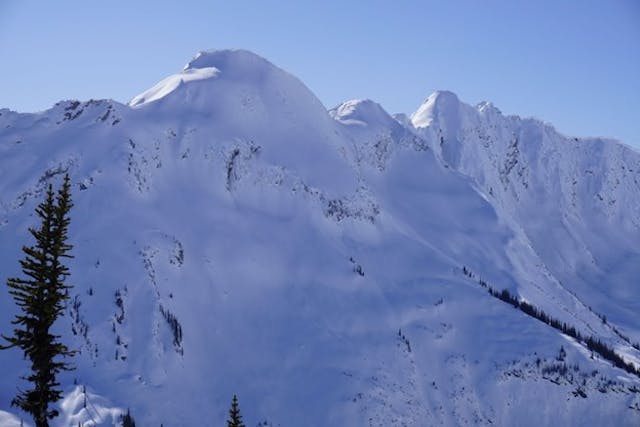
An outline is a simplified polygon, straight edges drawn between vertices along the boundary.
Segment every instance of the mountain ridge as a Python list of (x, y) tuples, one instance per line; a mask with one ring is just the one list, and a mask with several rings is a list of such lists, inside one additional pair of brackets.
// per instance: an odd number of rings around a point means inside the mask
[[(144, 425), (196, 425), (204, 419), (224, 419), (230, 395), (239, 394), (243, 412), (252, 425), (458, 425), (584, 423), (634, 425), (640, 412), (639, 380), (590, 352), (577, 341), (489, 296), (477, 279), (507, 290), (556, 318), (597, 337), (637, 366), (640, 360), (636, 289), (638, 266), (640, 154), (599, 139), (571, 140), (540, 121), (506, 116), (486, 103), (472, 108), (447, 91), (430, 96), (413, 116), (420, 125), (393, 117), (372, 100), (348, 101), (328, 111), (301, 81), (248, 51), (219, 51), (200, 55), (184, 69), (217, 69), (180, 84), (180, 74), (132, 107), (112, 101), (66, 101), (38, 114), (0, 112), (0, 271), (17, 276), (19, 248), (27, 242), (31, 213), (47, 184), (70, 172), (75, 189), (71, 236), (76, 257), (71, 264), (74, 302), (59, 325), (61, 335), (82, 352), (76, 359), (79, 370), (62, 378), (69, 401), (64, 417), (76, 424), (105, 413), (99, 425), (114, 425), (119, 408), (128, 407)], [(2, 376), (10, 378), (25, 368), (18, 355), (2, 351)], [(98, 408), (94, 413), (77, 404), (82, 394), (72, 383), (87, 387)], [(7, 296), (0, 299), (0, 325), (7, 325), (15, 309)], [(0, 386), (0, 419), (5, 416), (14, 386)], [(179, 323), (182, 333), (176, 336), (170, 318)]]

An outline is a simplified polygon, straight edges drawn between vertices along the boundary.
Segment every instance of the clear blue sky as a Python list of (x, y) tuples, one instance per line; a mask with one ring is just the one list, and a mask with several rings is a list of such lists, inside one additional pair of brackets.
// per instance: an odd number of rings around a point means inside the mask
[(61, 99), (111, 98), (124, 102), (182, 67), (198, 49), (239, 47), (252, 50), (302, 79), (328, 107), (350, 98), (372, 98), (391, 112), (412, 112), (431, 91), (449, 88), (470, 104), (489, 99), (506, 113), (533, 116), (552, 122), (560, 131), (573, 135), (611, 136), (640, 148), (640, 0), (570, 0), (364, 1), (295, 1), (212, 1), (60, 0), (56, 1), (0, 0), (0, 106), (23, 111), (43, 110)]

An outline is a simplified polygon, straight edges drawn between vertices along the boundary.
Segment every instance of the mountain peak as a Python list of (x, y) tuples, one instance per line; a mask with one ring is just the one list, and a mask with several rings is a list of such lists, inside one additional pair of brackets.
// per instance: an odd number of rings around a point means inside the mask
[(344, 102), (329, 111), (330, 115), (336, 120), (344, 124), (356, 124), (363, 125), (369, 123), (380, 123), (387, 124), (394, 121), (392, 117), (387, 113), (381, 105), (369, 99), (352, 99)]
[[(198, 52), (194, 58), (186, 64), (181, 71), (164, 79), (150, 89), (133, 98), (128, 104), (133, 107), (140, 107), (165, 98), (171, 94), (179, 92), (186, 92), (182, 100), (189, 104), (194, 105), (194, 100), (199, 97), (192, 91), (180, 91), (180, 88), (188, 84), (208, 82), (216, 80), (223, 80), (228, 83), (238, 82), (258, 86), (262, 85), (275, 74), (289, 75), (288, 74), (260, 56), (247, 50), (233, 49), (226, 50), (207, 50)], [(208, 99), (211, 94), (205, 94)]]
[[(260, 153), (261, 159), (277, 161), (278, 165), (299, 174), (308, 185), (322, 185), (337, 191), (354, 182), (354, 173), (331, 146), (345, 143), (331, 131), (335, 124), (322, 104), (300, 80), (260, 56), (245, 50), (200, 51), (180, 72), (168, 77), (132, 100), (129, 105), (136, 108), (144, 109), (144, 114), (156, 121), (160, 117), (182, 118), (198, 123), (200, 128), (215, 122), (216, 126), (215, 136), (219, 140), (252, 141), (261, 147)], [(330, 176), (325, 173), (326, 166), (337, 172)], [(311, 156), (318, 161), (311, 165), (305, 160)]]
[(434, 92), (427, 98), (432, 98), (440, 100), (446, 100), (444, 99), (454, 100), (457, 102), (459, 101), (458, 97), (454, 92), (447, 90), (438, 90)]
[(220, 70), (214, 67), (200, 68), (185, 68), (182, 72), (172, 75), (162, 80), (154, 86), (138, 95), (127, 104), (132, 107), (141, 107), (163, 99), (181, 87), (186, 83), (214, 78), (219, 75)]
[(444, 90), (440, 90), (431, 94), (411, 116), (411, 121), (414, 127), (417, 128), (427, 127), (433, 120), (436, 116), (448, 116), (456, 113), (458, 109), (460, 102), (456, 94), (452, 92)]
[(204, 69), (213, 67), (224, 72), (233, 73), (250, 71), (255, 72), (265, 67), (269, 68), (275, 66), (262, 57), (250, 51), (242, 49), (223, 49), (221, 50), (207, 50), (199, 51), (194, 58), (185, 65), (184, 70)]
[(496, 107), (492, 102), (486, 101), (482, 101), (476, 105), (476, 109), (481, 113), (489, 113), (502, 114), (501, 110)]
[[(390, 115), (373, 100), (350, 100), (328, 111), (299, 79), (247, 50), (203, 51), (173, 75), (132, 102), (133, 109), (108, 100), (63, 101), (41, 114), (0, 112), (0, 271), (17, 275), (22, 246), (29, 242), (34, 210), (48, 188), (70, 173), (75, 204), (70, 238), (76, 257), (68, 262), (74, 278), (69, 309), (56, 331), (69, 346), (80, 350), (74, 360), (77, 372), (60, 377), (65, 398), (59, 405), (61, 417), (54, 425), (116, 424), (121, 408), (130, 408), (142, 425), (197, 425), (226, 413), (230, 391), (239, 390), (252, 425), (335, 425), (338, 418), (348, 427), (442, 424), (515, 425), (536, 426), (542, 423), (637, 426), (639, 413), (640, 320), (636, 278), (640, 276), (640, 155), (623, 146), (598, 139), (570, 140), (540, 121), (496, 114), (490, 103), (471, 107), (446, 90), (433, 93), (412, 116)], [(21, 352), (0, 352), (0, 427), (18, 427), (21, 418), (7, 415), (10, 390), (26, 367)], [(15, 309), (7, 287), (0, 286), (0, 330), (10, 324)]]

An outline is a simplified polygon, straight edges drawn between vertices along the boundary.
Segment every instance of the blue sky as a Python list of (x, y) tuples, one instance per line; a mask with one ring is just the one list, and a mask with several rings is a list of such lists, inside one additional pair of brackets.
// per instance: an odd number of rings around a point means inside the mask
[(26, 112), (45, 109), (61, 99), (111, 98), (124, 102), (182, 67), (199, 50), (211, 48), (244, 48), (253, 50), (303, 80), (329, 108), (350, 98), (372, 98), (391, 112), (411, 112), (435, 89), (449, 89), (470, 104), (489, 99), (505, 113), (539, 117), (554, 124), (560, 131), (572, 135), (612, 136), (640, 148), (640, 0), (441, 1), (283, 1), (132, 1), (100, 1), (74, 0), (54, 1), (0, 0), (0, 106)]

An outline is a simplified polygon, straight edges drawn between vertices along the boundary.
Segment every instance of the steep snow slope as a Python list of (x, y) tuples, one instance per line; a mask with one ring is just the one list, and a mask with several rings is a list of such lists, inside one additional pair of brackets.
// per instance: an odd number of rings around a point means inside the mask
[[(277, 162), (301, 175), (313, 185), (317, 184), (332, 190), (345, 187), (353, 180), (353, 174), (340, 158), (340, 152), (350, 148), (342, 146), (342, 142), (326, 130), (331, 127), (330, 119), (320, 101), (297, 79), (250, 52), (239, 50), (202, 52), (186, 65), (182, 72), (166, 79), (148, 91), (134, 98), (130, 104), (150, 120), (160, 117), (178, 126), (190, 118), (199, 116), (199, 121), (219, 123), (214, 138), (244, 140), (248, 142), (259, 140), (261, 145), (270, 147), (262, 154), (269, 163)], [(326, 145), (331, 145), (336, 148), (328, 151)], [(333, 170), (331, 174), (326, 173), (327, 169)]]
[[(29, 242), (26, 227), (36, 224), (32, 212), (48, 182), (59, 183), (61, 175), (69, 171), (74, 182), (72, 297), (67, 316), (59, 325), (60, 334), (82, 353), (74, 360), (79, 368), (62, 379), (67, 396), (58, 425), (82, 422), (111, 425), (113, 412), (129, 406), (141, 425), (190, 426), (223, 421), (232, 394), (237, 392), (248, 426), (322, 426), (531, 425), (550, 424), (635, 425), (640, 418), (639, 380), (587, 351), (582, 345), (488, 295), (477, 281), (479, 275), (498, 289), (507, 288), (542, 306), (549, 313), (615, 346), (631, 362), (640, 354), (579, 301), (599, 294), (586, 286), (569, 288), (528, 233), (509, 199), (489, 196), (478, 177), (460, 166), (465, 158), (461, 140), (457, 164), (438, 143), (439, 122), (452, 133), (463, 124), (459, 116), (437, 116), (450, 109), (471, 110), (452, 95), (449, 104), (413, 116), (413, 125), (394, 119), (373, 101), (350, 101), (328, 112), (301, 82), (256, 55), (245, 51), (202, 52), (181, 71), (136, 98), (127, 106), (112, 101), (64, 102), (39, 115), (0, 110), (0, 269), (6, 277), (19, 274), (20, 245)], [(0, 410), (12, 412), (8, 405), (25, 365), (17, 351), (0, 353)], [(0, 323), (4, 331), (16, 311), (3, 286), (0, 299)], [(79, 404), (83, 385), (88, 391), (88, 409)], [(473, 277), (463, 274), (463, 265), (477, 274)], [(629, 333), (638, 331), (638, 324), (628, 323)]]
[(471, 177), (503, 217), (520, 230), (547, 267), (566, 289), (579, 295), (583, 302), (610, 320), (636, 343), (640, 340), (638, 285), (640, 269), (640, 155), (632, 149), (614, 141), (595, 138), (569, 138), (560, 134), (552, 127), (537, 120), (503, 116), (500, 111), (489, 103), (482, 103), (475, 108), (461, 103), (453, 93), (441, 92), (430, 96), (412, 116), (412, 124), (418, 134), (427, 140), (444, 163)]

